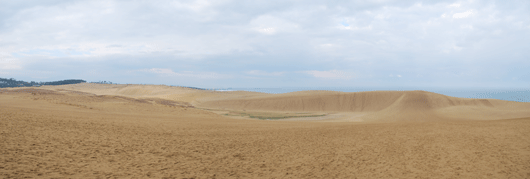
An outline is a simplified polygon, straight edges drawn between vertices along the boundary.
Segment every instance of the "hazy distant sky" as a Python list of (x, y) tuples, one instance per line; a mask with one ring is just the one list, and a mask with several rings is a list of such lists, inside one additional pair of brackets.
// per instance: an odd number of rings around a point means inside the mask
[(215, 0), (158, 1), (66, 0), (0, 0), (0, 76), (29, 81), (48, 81), (72, 78), (94, 81), (105, 80), (120, 83), (144, 83), (207, 87), (415, 87), (509, 87), (530, 88), (530, 0), (519, 0), (415, 1), (411, 0), (337, 1), (261, 0), (245, 1)]

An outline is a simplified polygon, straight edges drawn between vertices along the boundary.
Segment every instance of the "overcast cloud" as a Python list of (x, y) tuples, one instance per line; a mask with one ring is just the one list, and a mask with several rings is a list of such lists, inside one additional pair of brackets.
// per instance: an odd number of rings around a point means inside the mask
[(106, 80), (121, 83), (140, 83), (178, 85), (204, 87), (375, 87), (379, 86), (428, 87), (530, 87), (530, 1), (481, 1), (477, 0), (461, 1), (393, 1), (389, 0), (365, 1), (231, 1), (227, 0), (145, 1), (128, 1), (22, 0), (18, 1), (0, 1), (0, 76), (32, 81), (46, 81), (76, 78), (92, 81)]

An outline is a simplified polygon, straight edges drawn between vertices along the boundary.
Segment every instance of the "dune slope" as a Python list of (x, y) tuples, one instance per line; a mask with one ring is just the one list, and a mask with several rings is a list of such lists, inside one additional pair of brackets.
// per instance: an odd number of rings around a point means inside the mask
[[(199, 106), (210, 108), (224, 108), (238, 110), (292, 111), (305, 111), (346, 112), (366, 112), (370, 114), (363, 118), (378, 121), (407, 120), (417, 120), (447, 118), (456, 118), (467, 119), (465, 112), (469, 111), (476, 115), (489, 119), (493, 119), (491, 115), (487, 116), (484, 115), (480, 116), (480, 111), (484, 112), (489, 111), (501, 110), (505, 111), (503, 115), (496, 119), (522, 117), (530, 116), (530, 104), (487, 99), (471, 99), (451, 97), (435, 93), (423, 91), (384, 91), (362, 92), (348, 93), (324, 91), (312, 91), (314, 92), (290, 93), (283, 94), (253, 97), (242, 99), (231, 99), (203, 101)], [(448, 115), (444, 113), (448, 109), (460, 109), (459, 113), (464, 115)]]

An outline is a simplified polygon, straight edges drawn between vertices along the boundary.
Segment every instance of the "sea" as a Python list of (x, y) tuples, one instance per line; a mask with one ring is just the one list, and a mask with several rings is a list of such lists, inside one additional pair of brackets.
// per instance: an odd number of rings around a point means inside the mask
[(276, 94), (294, 92), (298, 91), (317, 90), (326, 90), (330, 91), (351, 92), (376, 91), (389, 91), (387, 90), (398, 91), (422, 90), (441, 94), (454, 97), (466, 98), (483, 99), (497, 99), (510, 101), (525, 102), (530, 102), (530, 89), (477, 89), (479, 88), (471, 89), (461, 89), (439, 88), (356, 88), (338, 87), (334, 88), (330, 87), (323, 88), (313, 87), (284, 87), (282, 88), (225, 88), (211, 89), (209, 90), (222, 91), (246, 91), (267, 93)]

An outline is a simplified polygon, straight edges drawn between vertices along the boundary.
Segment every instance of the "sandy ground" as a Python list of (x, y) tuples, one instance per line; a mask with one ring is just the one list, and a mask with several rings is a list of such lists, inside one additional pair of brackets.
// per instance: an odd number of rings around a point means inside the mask
[[(362, 107), (368, 110), (317, 110), (339, 116), (332, 120), (259, 120), (239, 119), (196, 108), (192, 104), (203, 107), (207, 106), (229, 110), (249, 110), (256, 107), (254, 101), (276, 103), (280, 106), (292, 106), (287, 111), (296, 112), (296, 102), (288, 105), (273, 100), (298, 99), (304, 101), (310, 96), (326, 95), (330, 92), (307, 92), (282, 96), (243, 92), (221, 93), (165, 87), (125, 86), (92, 86), (87, 88), (77, 84), (57, 87), (9, 89), (0, 89), (0, 175), (4, 178), (38, 177), (43, 178), (260, 178), (530, 178), (530, 118), (528, 104), (493, 100), (481, 101), (466, 99), (447, 98), (433, 94), (420, 92), (419, 97), (409, 93), (403, 94), (366, 95)], [(326, 107), (335, 101), (322, 97), (323, 101), (315, 101), (320, 106)], [(383, 101), (376, 105), (373, 98), (370, 102), (367, 95)], [(216, 106), (211, 103), (231, 103), (235, 105)], [(241, 107), (235, 100), (247, 104)], [(392, 120), (381, 120), (389, 115)], [(271, 110), (266, 104), (263, 109)]]

